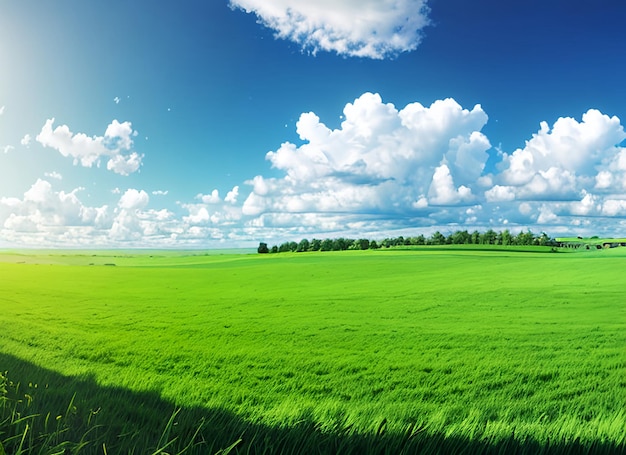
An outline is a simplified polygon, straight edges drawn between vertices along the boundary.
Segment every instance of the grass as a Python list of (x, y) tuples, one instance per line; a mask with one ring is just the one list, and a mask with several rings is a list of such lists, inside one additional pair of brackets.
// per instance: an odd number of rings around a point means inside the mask
[[(586, 254), (538, 254), (540, 248), (526, 251), (447, 248), (268, 255), (223, 255), (92, 252), (9, 254), (0, 257), (0, 325), (2, 332), (0, 367), (20, 389), (10, 393), (13, 405), (21, 400), (22, 415), (64, 415), (71, 401), (74, 421), (63, 434), (76, 445), (85, 437), (87, 453), (103, 453), (103, 443), (110, 453), (145, 453), (173, 440), (165, 450), (216, 454), (240, 440), (232, 450), (243, 453), (310, 452), (312, 448), (326, 453), (410, 453), (412, 449), (480, 452), (535, 453), (543, 451), (620, 453), (626, 450), (626, 308), (623, 304), (623, 275), (626, 255), (620, 248)], [(42, 435), (51, 433), (33, 420)]]

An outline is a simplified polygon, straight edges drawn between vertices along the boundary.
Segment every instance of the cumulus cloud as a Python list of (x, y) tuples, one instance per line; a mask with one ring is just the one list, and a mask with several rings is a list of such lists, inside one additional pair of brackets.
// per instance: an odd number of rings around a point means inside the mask
[(2, 149), (3, 153), (6, 154), (15, 149), (16, 148), (10, 145), (5, 145), (7, 146), (3, 146)]
[[(108, 205), (92, 207), (82, 201), (83, 187), (61, 192), (53, 187), (64, 183), (57, 172), (46, 173), (47, 180), (39, 179), (18, 198), (0, 198), (0, 241), (31, 245), (140, 246), (206, 246), (221, 242), (244, 245), (260, 241), (276, 242), (307, 237), (365, 236), (373, 238), (439, 231), (446, 233), (459, 229), (499, 229), (544, 231), (553, 236), (564, 234), (619, 235), (626, 226), (626, 148), (622, 147), (626, 134), (619, 119), (591, 109), (578, 118), (563, 118), (542, 122), (523, 147), (511, 152), (499, 151), (500, 162), (486, 168), (491, 141), (481, 132), (489, 118), (480, 105), (465, 109), (453, 99), (438, 100), (427, 106), (416, 102), (400, 107), (384, 102), (379, 94), (365, 93), (343, 108), (342, 123), (333, 130), (314, 112), (303, 112), (295, 127), (301, 143), (285, 142), (266, 154), (269, 169), (230, 189), (211, 189), (178, 203), (172, 210), (158, 206), (163, 199), (149, 197), (168, 194), (165, 190), (113, 189)], [(119, 171), (130, 165), (134, 132), (129, 123), (112, 122), (101, 137), (91, 137), (51, 128), (47, 135), (59, 141), (55, 144), (76, 160), (94, 164), (106, 156)], [(76, 143), (85, 145), (78, 153)], [(110, 155), (111, 148), (122, 152)]]
[(617, 117), (610, 117), (593, 108), (582, 115), (582, 122), (572, 118), (559, 118), (551, 129), (546, 121), (541, 123), (540, 130), (527, 141), (524, 148), (515, 150), (512, 154), (504, 154), (500, 169), (499, 183), (519, 199), (527, 199), (551, 197), (568, 198), (576, 198), (584, 188), (593, 187), (604, 190), (614, 188), (618, 182), (621, 190), (625, 188), (621, 185), (626, 169), (626, 155), (619, 145), (626, 137), (623, 127)]
[(234, 186), (231, 191), (229, 191), (224, 199), (225, 202), (233, 204), (236, 204), (238, 199), (239, 193), (239, 186)]
[(5, 110), (5, 106), (3, 105), (4, 106), (0, 106), (0, 115), (3, 115)]
[(21, 140), (20, 142), (22, 146), (28, 147), (30, 144), (32, 139), (30, 135), (28, 134), (26, 134)]
[(107, 206), (96, 208), (86, 208), (77, 195), (85, 189), (79, 187), (69, 192), (61, 191), (54, 191), (51, 183), (47, 180), (39, 179), (24, 193), (23, 198), (0, 198), (0, 225), (3, 237), (13, 234), (23, 232), (39, 233), (43, 234), (50, 233), (59, 233), (70, 227), (79, 227), (93, 226), (103, 223)]
[(219, 191), (215, 188), (210, 195), (200, 194), (199, 194), (195, 197), (200, 200), (205, 204), (217, 204), (221, 202), (221, 200), (219, 196)]
[[(573, 229), (594, 228), (591, 220), (602, 216), (604, 227), (614, 224), (607, 218), (626, 215), (623, 208), (626, 197), (626, 149), (620, 146), (626, 135), (618, 117), (611, 117), (593, 108), (582, 114), (581, 121), (568, 117), (558, 118), (550, 128), (547, 121), (541, 122), (539, 131), (527, 141), (524, 148), (517, 149), (511, 154), (503, 153), (501, 162), (498, 166), (499, 172), (492, 176), (494, 185), (484, 192), (486, 202), (496, 204), (492, 209), (513, 217), (522, 215), (522, 220), (530, 224)], [(522, 201), (516, 216), (510, 209), (516, 201)], [(595, 229), (601, 229), (595, 222)]]
[(297, 124), (297, 132), (305, 143), (300, 146), (286, 142), (277, 150), (268, 153), (266, 157), (273, 167), (285, 172), (285, 178), (266, 178), (259, 175), (249, 181), (252, 191), (243, 204), (243, 215), (255, 217), (269, 213), (309, 213), (326, 214), (349, 213), (380, 215), (425, 216), (422, 212), (431, 206), (452, 205), (469, 205), (475, 198), (473, 188), (477, 186), (488, 156), (489, 141), (480, 131), (487, 121), (487, 116), (478, 104), (471, 110), (463, 109), (454, 99), (438, 100), (428, 107), (414, 102), (399, 110), (392, 104), (384, 103), (378, 94), (366, 93), (344, 107), (344, 120), (339, 129), (331, 130), (313, 113), (303, 113)]
[(315, 1), (303, 0), (230, 0), (231, 7), (237, 7), (249, 13), (255, 13), (261, 23), (275, 31), (277, 37), (295, 42), (304, 48), (314, 53), (320, 50), (335, 52), (340, 55), (378, 59), (395, 56), (400, 53), (415, 50), (422, 40), (422, 30), (430, 24), (426, 0), (365, 0), (353, 1), (319, 0)]
[(447, 165), (443, 164), (436, 168), (434, 173), (429, 191), (430, 205), (456, 205), (461, 202), (465, 202), (473, 199), (471, 189), (463, 185), (457, 188), (455, 186), (449, 169)]
[(126, 176), (139, 170), (142, 163), (143, 154), (142, 156), (135, 152), (132, 152), (130, 155), (126, 156), (120, 154), (113, 157), (107, 162), (107, 169), (112, 171), (118, 174)]
[(124, 192), (116, 205), (89, 206), (84, 203), (78, 195), (85, 189), (80, 187), (68, 192), (55, 190), (49, 180), (38, 179), (20, 198), (0, 197), (0, 240), (18, 245), (49, 247), (66, 246), (82, 246), (92, 248), (100, 246), (129, 245), (139, 246), (167, 244), (173, 233), (182, 230), (180, 220), (175, 220), (172, 212), (165, 209), (148, 209), (149, 197), (144, 190), (129, 189)]
[(36, 136), (36, 140), (44, 146), (52, 148), (60, 152), (63, 156), (73, 158), (75, 165), (79, 164), (85, 167), (91, 167), (95, 164), (99, 165), (101, 159), (108, 158), (107, 169), (122, 175), (128, 175), (136, 171), (140, 168), (143, 156), (131, 150), (133, 143), (133, 137), (137, 135), (132, 129), (131, 122), (120, 122), (113, 120), (107, 127), (103, 136), (88, 136), (83, 133), (73, 134), (67, 125), (60, 125), (53, 129), (55, 118), (47, 120), (40, 133)]
[(140, 209), (144, 207), (148, 204), (149, 200), (149, 196), (144, 190), (128, 189), (121, 197), (117, 205), (122, 209), (127, 210), (133, 210)]

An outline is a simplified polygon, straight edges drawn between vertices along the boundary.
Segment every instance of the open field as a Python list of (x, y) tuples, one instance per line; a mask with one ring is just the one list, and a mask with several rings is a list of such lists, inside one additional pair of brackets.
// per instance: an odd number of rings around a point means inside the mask
[[(536, 247), (522, 251), (469, 248), (426, 247), (418, 250), (387, 250), (264, 255), (210, 255), (170, 252), (0, 253), (0, 368), (13, 381), (0, 423), (14, 400), (21, 399), (28, 415), (42, 414), (27, 421), (34, 442), (37, 431), (77, 442), (83, 437), (86, 453), (149, 453), (173, 440), (167, 451), (176, 453), (191, 443), (188, 453), (214, 453), (239, 441), (234, 450), (244, 453), (300, 452), (357, 453), (412, 453), (417, 450), (510, 453), (587, 453), (623, 453), (626, 449), (626, 322), (625, 287), (626, 248), (557, 255)], [(24, 427), (19, 431), (4, 447), (17, 447)], [(168, 418), (180, 408), (169, 427)]]

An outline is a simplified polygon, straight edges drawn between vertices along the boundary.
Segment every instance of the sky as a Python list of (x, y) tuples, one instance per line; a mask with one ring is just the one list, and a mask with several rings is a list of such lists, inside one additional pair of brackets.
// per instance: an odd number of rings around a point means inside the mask
[(308, 238), (365, 237), (373, 239), (464, 230), (499, 230), (544, 232), (553, 237), (577, 235), (626, 236), (626, 60), (626, 1), (534, 0), (504, 2), (500, 0), (220, 0), (145, 1), (0, 0), (0, 248), (217, 248), (254, 246)]

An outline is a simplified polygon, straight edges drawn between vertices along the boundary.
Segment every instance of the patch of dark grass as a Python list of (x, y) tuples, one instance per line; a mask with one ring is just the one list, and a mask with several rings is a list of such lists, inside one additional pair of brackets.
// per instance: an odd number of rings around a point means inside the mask
[(543, 444), (528, 440), (520, 440), (513, 435), (497, 441), (473, 440), (432, 432), (418, 424), (408, 424), (402, 433), (391, 433), (384, 420), (377, 425), (378, 430), (370, 434), (355, 434), (349, 426), (325, 430), (310, 419), (303, 419), (293, 426), (280, 428), (249, 422), (230, 412), (199, 407), (177, 407), (154, 392), (135, 392), (120, 388), (99, 386), (92, 377), (68, 377), (7, 354), (0, 354), (0, 371), (8, 371), (0, 381), (0, 454), (50, 454), (54, 453), (115, 454), (127, 453), (170, 454), (174, 453), (197, 454), (231, 453), (254, 454), (288, 453), (397, 454), (429, 453), (500, 454), (626, 454), (626, 446), (597, 441), (592, 443), (566, 442), (555, 439)]

